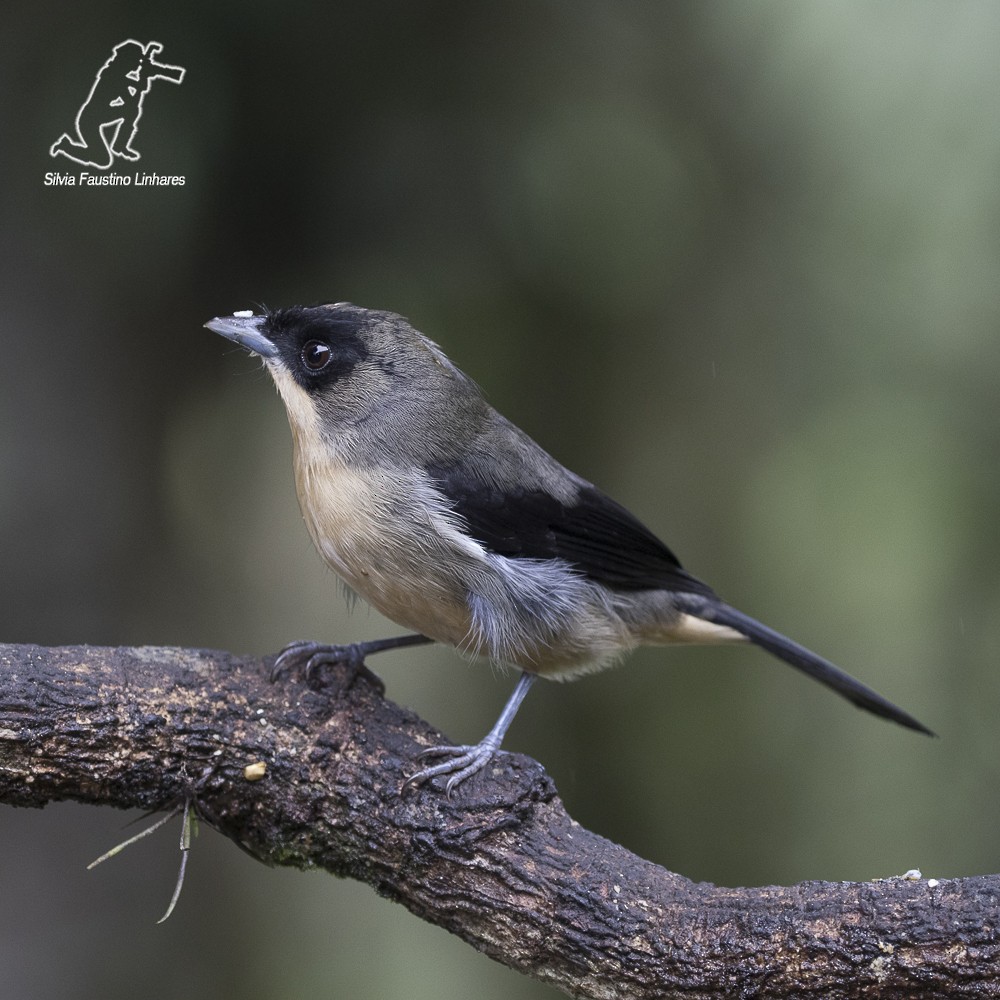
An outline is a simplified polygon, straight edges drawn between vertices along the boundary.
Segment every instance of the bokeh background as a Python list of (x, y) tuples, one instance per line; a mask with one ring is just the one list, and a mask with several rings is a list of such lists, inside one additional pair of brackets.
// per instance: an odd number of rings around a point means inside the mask
[[(361, 607), (351, 616), (310, 546), (295, 503), (284, 412), (259, 364), (201, 328), (209, 317), (247, 307), (344, 299), (405, 314), (485, 386), (491, 400), (565, 462), (625, 502), (730, 601), (812, 646), (881, 690), (941, 734), (930, 741), (867, 716), (759, 651), (745, 649), (642, 650), (616, 672), (532, 692), (507, 743), (543, 761), (577, 820), (685, 876), (728, 885), (886, 877), (918, 866), (929, 877), (1000, 870), (997, 785), (1000, 621), (1000, 336), (1000, 6), (990, 2), (595, 2), (137, 3), (6, 3), (0, 17), (0, 637), (3, 641), (184, 644), (265, 653), (298, 636), (343, 640), (385, 635), (391, 627)], [(158, 927), (177, 870), (176, 826), (91, 873), (83, 865), (123, 837), (124, 814), (61, 804), (38, 812), (0, 810), (0, 965), (7, 997), (372, 998), (553, 997), (357, 884), (257, 865), (212, 830), (201, 830), (176, 915)], [(44, 173), (78, 169), (48, 156), (117, 41), (162, 41), (162, 60), (187, 68), (183, 85), (154, 84), (137, 141), (143, 170), (185, 176), (183, 188), (47, 188)], [(435, 647), (376, 660), (391, 697), (416, 709), (456, 739), (479, 739), (495, 718), (512, 682)]]

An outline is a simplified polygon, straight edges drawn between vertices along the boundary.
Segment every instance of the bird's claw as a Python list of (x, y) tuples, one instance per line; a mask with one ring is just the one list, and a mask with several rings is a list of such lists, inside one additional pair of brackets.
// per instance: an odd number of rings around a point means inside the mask
[(365, 650), (362, 643), (342, 645), (329, 645), (311, 641), (294, 641), (284, 647), (275, 660), (270, 675), (270, 681), (275, 682), (296, 669), (302, 669), (305, 681), (313, 690), (325, 687), (324, 668), (340, 666), (346, 669), (347, 675), (341, 686), (342, 691), (349, 690), (361, 674), (381, 694), (385, 693), (384, 682), (365, 665)]
[(461, 783), (484, 768), (500, 751), (492, 741), (486, 740), (478, 744), (453, 746), (449, 745), (433, 746), (425, 749), (417, 755), (417, 760), (435, 757), (449, 757), (452, 758), (422, 769), (405, 779), (402, 788), (404, 792), (409, 788), (431, 781), (437, 787), (443, 789), (449, 798), (456, 787)]

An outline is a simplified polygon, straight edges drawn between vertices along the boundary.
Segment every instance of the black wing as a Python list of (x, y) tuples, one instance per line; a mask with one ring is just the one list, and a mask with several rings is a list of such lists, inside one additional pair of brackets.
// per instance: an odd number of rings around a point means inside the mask
[(580, 484), (575, 502), (566, 505), (544, 489), (502, 489), (471, 477), (463, 466), (429, 467), (428, 472), (451, 502), (454, 510), (466, 523), (470, 534), (488, 549), (506, 557), (539, 558), (559, 558), (572, 565), (589, 578), (613, 588), (632, 590), (661, 589), (713, 596), (713, 590), (686, 572), (672, 552), (629, 511), (590, 484)]

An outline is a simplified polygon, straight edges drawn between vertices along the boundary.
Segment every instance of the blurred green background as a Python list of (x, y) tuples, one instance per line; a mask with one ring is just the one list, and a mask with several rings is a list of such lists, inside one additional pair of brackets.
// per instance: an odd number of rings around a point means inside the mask
[[(348, 641), (393, 631), (362, 607), (351, 616), (311, 547), (295, 505), (284, 411), (257, 363), (201, 327), (212, 316), (254, 306), (341, 299), (404, 313), (482, 384), (492, 401), (562, 460), (627, 504), (730, 601), (813, 647), (890, 696), (942, 736), (932, 741), (878, 721), (754, 649), (642, 650), (621, 669), (568, 686), (540, 685), (523, 708), (506, 745), (542, 760), (578, 821), (683, 875), (728, 885), (886, 877), (916, 867), (937, 878), (998, 871), (997, 752), (1000, 528), (1000, 336), (1000, 6), (991, 2), (593, 2), (141, 3), (6, 3), (0, 18), (0, 324), (0, 637), (3, 641), (184, 644), (265, 653), (298, 636)], [(260, 866), (208, 829), (198, 839), (177, 913), (159, 927), (177, 866), (175, 827), (89, 874), (83, 865), (125, 836), (119, 813), (62, 804), (40, 812), (0, 811), (0, 963), (7, 997), (210, 998), (554, 997), (354, 883)], [(183, 85), (154, 84), (137, 141), (143, 170), (186, 176), (180, 188), (46, 188), (46, 171), (79, 172), (47, 149), (68, 128), (111, 46), (127, 38), (163, 42), (162, 60), (188, 69)], [(375, 660), (390, 694), (462, 741), (478, 739), (492, 723), (513, 682), (437, 647)]]

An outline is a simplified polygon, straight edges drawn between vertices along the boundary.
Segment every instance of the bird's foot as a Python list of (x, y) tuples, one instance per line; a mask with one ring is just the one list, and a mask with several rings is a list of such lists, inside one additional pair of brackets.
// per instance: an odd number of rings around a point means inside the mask
[(306, 683), (312, 688), (319, 689), (325, 685), (323, 674), (328, 667), (343, 667), (348, 672), (341, 686), (342, 691), (349, 690), (361, 675), (381, 694), (385, 693), (384, 682), (365, 665), (365, 658), (368, 653), (377, 651), (382, 647), (372, 643), (358, 643), (342, 645), (332, 645), (309, 641), (295, 641), (285, 646), (278, 655), (272, 668), (270, 678), (274, 683), (283, 676), (297, 669), (302, 669)]
[(443, 789), (448, 797), (459, 784), (485, 767), (499, 752), (499, 742), (488, 737), (478, 744), (454, 746), (450, 745), (433, 746), (422, 751), (416, 759), (420, 760), (436, 757), (447, 757), (452, 758), (425, 768), (408, 777), (403, 783), (402, 790), (431, 781), (434, 786)]

